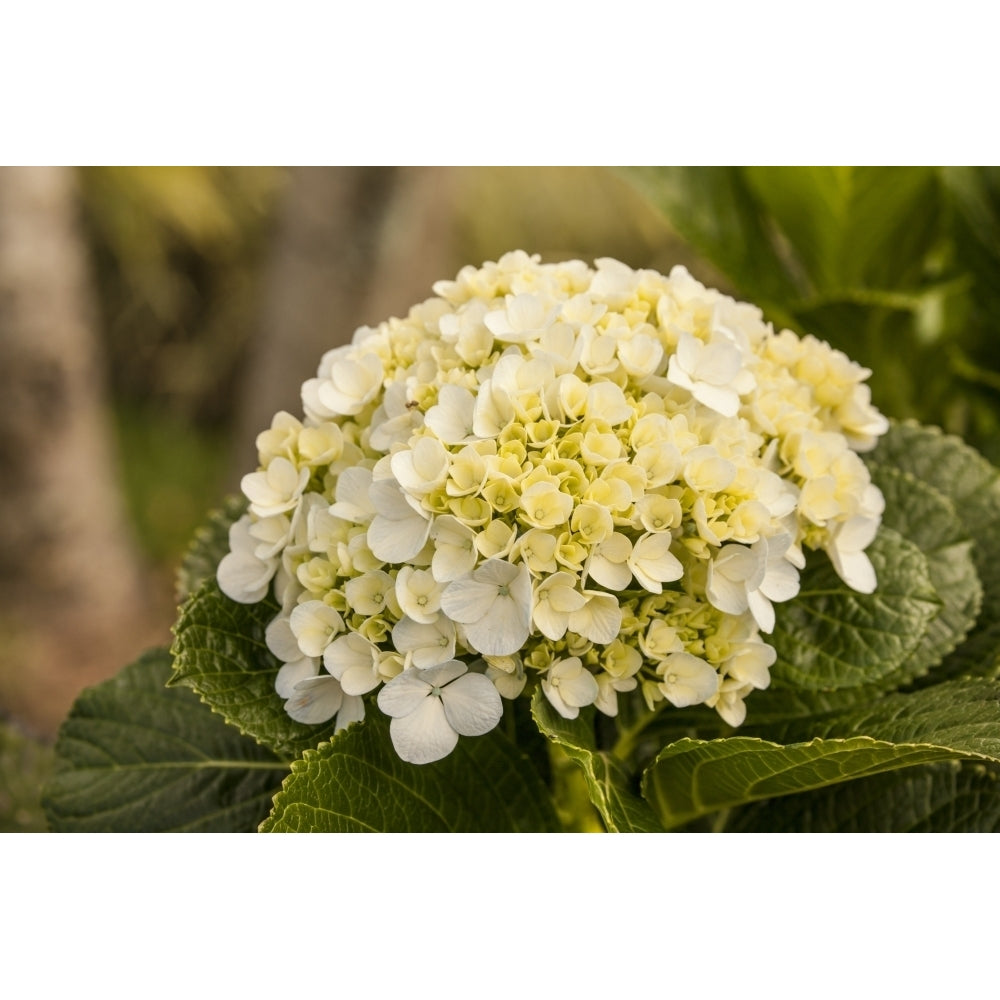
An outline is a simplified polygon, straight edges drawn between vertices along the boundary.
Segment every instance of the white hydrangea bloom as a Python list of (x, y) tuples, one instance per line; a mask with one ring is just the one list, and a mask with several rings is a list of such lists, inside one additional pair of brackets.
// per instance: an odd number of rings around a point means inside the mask
[(560, 715), (573, 719), (587, 706), (613, 717), (622, 698), (640, 699), (651, 710), (705, 703), (733, 726), (744, 721), (747, 695), (768, 685), (775, 651), (762, 637), (775, 629), (776, 605), (795, 597), (807, 556), (822, 548), (847, 586), (868, 594), (878, 583), (866, 550), (879, 527), (884, 501), (857, 453), (871, 448), (889, 424), (871, 403), (866, 370), (820, 340), (770, 328), (757, 308), (707, 288), (679, 266), (665, 276), (608, 259), (550, 264), (518, 251), (434, 285), (435, 296), (398, 318), (356, 331), (349, 345), (328, 351), (302, 389), (303, 419), (281, 412), (258, 437), (259, 468), (241, 483), (250, 508), (230, 529), (230, 550), (218, 567), (218, 588), (233, 601), (255, 604), (271, 592), (281, 607), (265, 633), (266, 646), (281, 662), (275, 683), (289, 716), (311, 724), (360, 720), (367, 698), (392, 717), (393, 742), (404, 759), (427, 762), (450, 752), (459, 737), (495, 727), (503, 698), (527, 696), (539, 688)]

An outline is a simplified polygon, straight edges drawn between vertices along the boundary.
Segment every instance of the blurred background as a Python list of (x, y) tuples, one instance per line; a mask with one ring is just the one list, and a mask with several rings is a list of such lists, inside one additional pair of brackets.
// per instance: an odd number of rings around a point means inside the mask
[(176, 568), (196, 527), (255, 464), (254, 438), (279, 408), (300, 413), (299, 388), (327, 349), (347, 341), (356, 327), (401, 314), (431, 294), (431, 282), (518, 248), (553, 259), (609, 257), (666, 272), (680, 262), (704, 282), (759, 304), (774, 323), (821, 337), (872, 369), (873, 401), (889, 415), (940, 425), (1000, 462), (1000, 170), (993, 168), (512, 168), (0, 167), (0, 831), (45, 829), (37, 793), (51, 765), (53, 738), (80, 690), (115, 673), (149, 646), (170, 644)]

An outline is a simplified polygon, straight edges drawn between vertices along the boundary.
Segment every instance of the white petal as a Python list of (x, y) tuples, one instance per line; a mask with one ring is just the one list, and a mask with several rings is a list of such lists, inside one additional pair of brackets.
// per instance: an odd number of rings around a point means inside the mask
[(775, 623), (775, 614), (772, 604), (760, 590), (756, 590), (747, 594), (748, 607), (757, 624), (762, 631), (769, 633), (773, 631)]
[(269, 650), (282, 661), (287, 663), (300, 658), (302, 654), (290, 625), (290, 616), (283, 613), (271, 621), (265, 632), (265, 642)]
[(458, 743), (458, 735), (448, 722), (440, 698), (428, 697), (416, 710), (405, 716), (393, 718), (390, 724), (390, 735), (394, 748), (401, 759), (410, 763), (421, 764), (430, 763), (446, 757)]
[(366, 666), (355, 666), (345, 670), (340, 680), (345, 695), (360, 696), (369, 692), (382, 683), (375, 664), (370, 664)]
[(453, 659), (420, 671), (421, 677), (430, 685), (441, 688), (458, 678), (467, 672), (468, 668), (464, 662)]
[(622, 612), (617, 599), (613, 595), (587, 591), (586, 594), (589, 599), (587, 605), (578, 612), (573, 612), (569, 617), (569, 628), (576, 633), (593, 642), (605, 645), (613, 641), (621, 630)]
[(743, 361), (739, 349), (732, 345), (716, 340), (705, 346), (698, 361), (696, 375), (698, 379), (721, 386), (730, 384), (740, 373)]
[(742, 581), (738, 582), (734, 581), (715, 569), (714, 563), (710, 563), (708, 569), (706, 592), (706, 596), (711, 604), (719, 610), (729, 614), (739, 615), (748, 609), (748, 599), (745, 585)]
[(492, 682), (503, 697), (509, 699), (514, 699), (520, 696), (526, 685), (527, 678), (523, 671), (509, 673), (496, 667), (489, 666), (486, 675)]
[(519, 605), (512, 596), (498, 597), (487, 615), (475, 622), (465, 624), (465, 632), (474, 649), (484, 655), (495, 656), (510, 655), (520, 650), (526, 641), (530, 630), (531, 615), (529, 590), (529, 599), (527, 604)]
[(258, 603), (266, 595), (270, 581), (278, 565), (277, 558), (263, 562), (250, 552), (231, 552), (222, 559), (217, 570), (217, 580), (221, 591), (232, 600), (244, 604)]
[(354, 722), (363, 721), (366, 714), (363, 697), (344, 695), (342, 705), (337, 717), (335, 731), (338, 732)]
[[(377, 659), (378, 649), (367, 639), (355, 631), (335, 639), (323, 652), (324, 665), (329, 673), (341, 680), (347, 670), (358, 667), (371, 669)], [(365, 693), (353, 691), (352, 694)]]
[(574, 706), (570, 706), (561, 696), (558, 688), (547, 679), (543, 679), (542, 684), (542, 688), (543, 692), (550, 703), (563, 718), (570, 719), (576, 719), (579, 715), (579, 708)]
[(382, 687), (377, 697), (377, 703), (383, 713), (392, 717), (402, 717), (416, 710), (422, 702), (431, 695), (431, 685), (421, 678), (421, 670), (409, 669), (398, 675)]
[(440, 696), (448, 722), (457, 733), (466, 736), (479, 736), (491, 730), (498, 724), (503, 712), (502, 703), (497, 689), (489, 679), (481, 674), (468, 673), (459, 677), (442, 689)]
[(724, 721), (731, 726), (738, 727), (743, 723), (746, 717), (746, 706), (742, 699), (733, 693), (721, 696), (715, 707), (717, 712)]
[(792, 599), (798, 594), (800, 587), (799, 575), (794, 566), (784, 559), (769, 563), (765, 578), (758, 589), (772, 601), (781, 602)]
[(307, 724), (318, 724), (329, 720), (337, 713), (342, 704), (343, 694), (339, 682), (330, 675), (304, 679), (296, 685), (293, 697), (286, 701), (284, 706), (288, 715), (296, 721)]
[(586, 569), (588, 577), (610, 590), (621, 591), (628, 587), (632, 579), (632, 571), (626, 563), (615, 563), (595, 555), (587, 565)]
[(492, 582), (481, 582), (471, 575), (452, 581), (442, 593), (441, 606), (446, 615), (454, 621), (466, 624), (478, 621), (488, 614), (499, 597), (498, 586)]
[(695, 382), (691, 391), (696, 400), (713, 410), (724, 416), (730, 417), (735, 416), (739, 409), (740, 402), (738, 394), (733, 390), (725, 387), (715, 386), (705, 382)]
[(569, 616), (555, 610), (551, 605), (551, 601), (544, 601), (536, 604), (532, 613), (532, 619), (535, 627), (548, 639), (555, 641), (562, 639), (569, 625)]
[(660, 687), (666, 698), (676, 707), (680, 708), (702, 703), (718, 691), (719, 677), (715, 669), (707, 662), (686, 652), (675, 652), (666, 657), (658, 671), (664, 677)]
[(380, 515), (376, 516), (369, 527), (367, 535), (368, 544), (371, 551), (379, 560), (389, 563), (402, 563), (412, 559), (420, 552), (427, 540), (430, 530), (431, 522), (414, 513), (406, 519), (390, 519)]
[(369, 492), (372, 482), (371, 470), (359, 467), (353, 467), (344, 470), (338, 478), (335, 493), (336, 501), (329, 510), (333, 515), (355, 523), (368, 523), (375, 512), (369, 496)]
[(316, 677), (319, 672), (319, 664), (316, 659), (308, 657), (302, 657), (296, 660), (285, 663), (279, 670), (275, 680), (275, 691), (282, 699), (292, 699), (295, 695), (295, 688), (298, 683), (309, 678)]
[(452, 659), (455, 652), (456, 633), (454, 623), (443, 616), (434, 622), (426, 625), (405, 617), (394, 626), (392, 632), (393, 645), (399, 654), (411, 654), (413, 665), (419, 668), (428, 668)]
[(473, 416), (475, 405), (475, 397), (464, 387), (453, 385), (443, 385), (439, 391), (437, 404), (429, 409), (425, 417), (425, 423), (445, 444), (456, 444), (464, 441), (472, 435)]
[(880, 519), (857, 516), (849, 519), (842, 525), (837, 533), (837, 543), (840, 548), (857, 551), (865, 549), (874, 539), (879, 527)]
[(873, 567), (868, 557), (862, 552), (839, 552), (830, 546), (827, 550), (838, 574), (847, 585), (857, 592), (865, 594), (873, 593), (877, 585), (877, 578)]
[(572, 677), (565, 677), (560, 680), (559, 691), (564, 701), (572, 707), (582, 707), (592, 704), (599, 695), (599, 687), (595, 676), (583, 668), (579, 673)]

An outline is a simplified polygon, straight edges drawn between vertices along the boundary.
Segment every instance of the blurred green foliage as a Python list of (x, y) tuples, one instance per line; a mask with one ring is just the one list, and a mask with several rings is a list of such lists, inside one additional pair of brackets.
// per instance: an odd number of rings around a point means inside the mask
[(288, 174), (273, 167), (181, 167), (91, 167), (80, 170), (82, 216), (92, 258), (99, 327), (102, 334), (120, 458), (121, 480), (137, 536), (148, 558), (166, 568), (176, 563), (205, 512), (223, 493), (231, 455), (227, 432), (248, 343), (261, 303), (261, 280), (279, 197)]
[(247, 342), (261, 304), (260, 278), (277, 201), (287, 173), (268, 167), (93, 167), (80, 171), (83, 214), (93, 256), (101, 328), (105, 342), (111, 388), (116, 400), (158, 408), (202, 425), (224, 423), (229, 416)]
[(41, 806), (41, 787), (48, 779), (54, 760), (53, 748), (29, 737), (12, 724), (0, 721), (0, 833), (21, 832), (42, 832), (48, 828)]
[(217, 505), (225, 489), (225, 478), (230, 457), (229, 439), (225, 431), (212, 425), (201, 426), (170, 411), (121, 402), (114, 411), (121, 463), (122, 486), (137, 538), (148, 557), (164, 567), (175, 563), (190, 541), (194, 528), (203, 521), (207, 510)]
[(874, 402), (893, 417), (912, 417), (960, 435), (995, 462), (1000, 460), (1000, 171), (996, 168), (875, 167), (682, 167), (678, 168), (636, 168), (623, 172), (662, 212), (673, 228), (728, 278), (738, 295), (758, 304), (775, 323), (818, 336), (873, 370), (871, 381)]

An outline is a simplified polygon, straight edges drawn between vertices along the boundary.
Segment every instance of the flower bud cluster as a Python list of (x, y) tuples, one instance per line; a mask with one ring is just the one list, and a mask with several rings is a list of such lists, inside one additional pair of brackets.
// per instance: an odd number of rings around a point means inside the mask
[(358, 330), (351, 344), (328, 352), (302, 390), (304, 420), (280, 412), (257, 440), (261, 468), (242, 480), (250, 511), (230, 531), (231, 550), (219, 566), (219, 587), (234, 600), (255, 603), (271, 589), (282, 608), (267, 630), (268, 647), (283, 663), (275, 685), (289, 715), (302, 722), (347, 724), (364, 716), (364, 695), (376, 691), (401, 757), (423, 763), (447, 754), (461, 735), (485, 732), (501, 718), (502, 701), (538, 684), (556, 711), (572, 719), (588, 704), (614, 717), (621, 693), (680, 707), (706, 703), (734, 726), (744, 721), (746, 695), (767, 686), (775, 652), (761, 637), (775, 628), (774, 604), (795, 597), (807, 550), (824, 549), (849, 587), (871, 593), (876, 575), (864, 551), (878, 528), (884, 502), (857, 453), (873, 447), (888, 423), (871, 405), (866, 370), (820, 341), (765, 325), (759, 310), (703, 286), (679, 266), (667, 276), (607, 260), (545, 264), (519, 251), (435, 285), (435, 295), (402, 318)]

